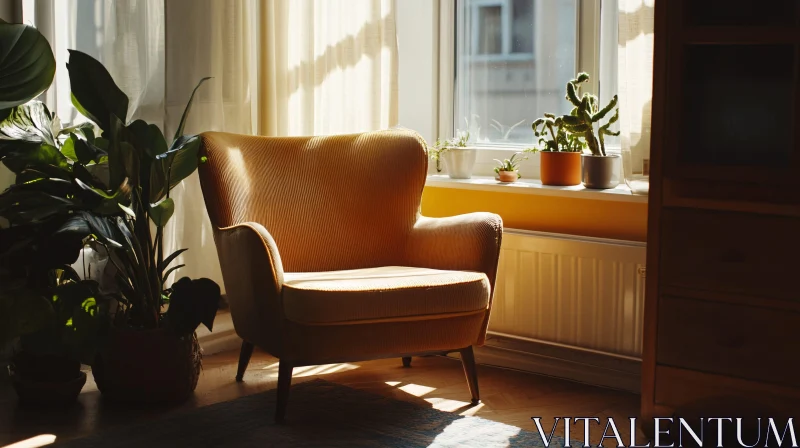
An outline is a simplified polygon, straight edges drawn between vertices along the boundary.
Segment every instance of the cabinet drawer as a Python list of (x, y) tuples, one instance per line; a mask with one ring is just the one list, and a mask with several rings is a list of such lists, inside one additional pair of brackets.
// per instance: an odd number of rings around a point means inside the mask
[(657, 366), (655, 373), (656, 381), (654, 401), (660, 409), (657, 416), (670, 418), (676, 410), (680, 414), (682, 410), (707, 408), (709, 412), (705, 415), (709, 417), (723, 415), (741, 416), (750, 415), (757, 417), (765, 415), (776, 418), (783, 417), (797, 417), (797, 403), (800, 398), (800, 389), (745, 380), (663, 366)]
[(800, 375), (796, 374), (800, 366), (800, 359), (797, 355), (797, 349), (800, 345), (800, 314), (770, 309), (663, 296), (659, 301), (657, 359), (659, 364), (791, 386), (800, 386)]
[(786, 300), (799, 300), (800, 296), (796, 281), (800, 266), (800, 220), (789, 217), (682, 209), (664, 209), (661, 230), (661, 263), (660, 280), (664, 285)]

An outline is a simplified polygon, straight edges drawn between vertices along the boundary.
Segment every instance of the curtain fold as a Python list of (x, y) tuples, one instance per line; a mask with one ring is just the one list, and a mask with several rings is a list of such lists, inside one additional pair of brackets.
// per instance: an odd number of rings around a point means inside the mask
[(620, 114), (620, 125), (624, 175), (626, 183), (634, 194), (647, 194), (649, 189), (649, 174), (651, 111), (653, 68), (654, 0), (619, 0), (618, 87)]
[(262, 3), (259, 17), (260, 71), (259, 88), (260, 134), (277, 136), (298, 135), (319, 135), (357, 132), (388, 128), (397, 124), (397, 66), (398, 60), (394, 0), (275, 0)]
[[(219, 1), (215, 0), (166, 0), (166, 85), (165, 132), (169, 139), (176, 130), (191, 92), (203, 77), (213, 77), (198, 90), (184, 133), (191, 134), (206, 131), (221, 131), (244, 134), (253, 134), (253, 109), (251, 103), (256, 84), (251, 43), (255, 41), (251, 20), (256, 9), (254, 0)], [(206, 211), (197, 172), (172, 189), (171, 197), (175, 199), (175, 211), (164, 232), (165, 255), (185, 247), (190, 249), (180, 256), (176, 264), (187, 265), (175, 273), (172, 280), (186, 276), (193, 278), (211, 278), (224, 288), (211, 225)]]

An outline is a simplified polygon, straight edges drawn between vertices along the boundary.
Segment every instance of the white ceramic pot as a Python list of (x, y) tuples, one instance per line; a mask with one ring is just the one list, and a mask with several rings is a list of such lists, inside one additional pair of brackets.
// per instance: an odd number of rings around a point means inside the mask
[(619, 183), (619, 171), (618, 166), (621, 159), (620, 155), (614, 155), (598, 156), (590, 154), (582, 154), (582, 180), (585, 187), (593, 189), (606, 189), (615, 188)]
[(477, 151), (475, 148), (452, 148), (441, 154), (445, 169), (451, 179), (470, 179), (472, 175), (473, 169), (476, 161)]

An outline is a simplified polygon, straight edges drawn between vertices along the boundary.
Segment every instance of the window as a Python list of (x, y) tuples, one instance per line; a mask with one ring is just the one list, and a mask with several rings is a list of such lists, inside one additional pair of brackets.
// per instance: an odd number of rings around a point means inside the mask
[(468, 0), (463, 4), (467, 9), (464, 19), (469, 21), (470, 35), (471, 39), (465, 40), (465, 52), (471, 60), (486, 59), (531, 58), (533, 53), (533, 35), (531, 26), (533, 18), (533, 0)]
[[(535, 143), (530, 126), (533, 121), (547, 112), (558, 114), (568, 113), (571, 108), (564, 98), (566, 82), (579, 71), (587, 71), (595, 77), (600, 75), (598, 59), (600, 35), (600, 2), (581, 2), (577, 0), (457, 0), (455, 8), (455, 50), (452, 131), (469, 131), (472, 141), (482, 146), (503, 148), (511, 146), (530, 147)], [(596, 93), (598, 84), (595, 79), (587, 88)]]

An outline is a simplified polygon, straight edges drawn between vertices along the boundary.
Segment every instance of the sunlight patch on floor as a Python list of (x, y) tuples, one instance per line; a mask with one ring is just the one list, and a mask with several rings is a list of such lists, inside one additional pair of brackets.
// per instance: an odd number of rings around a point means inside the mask
[(421, 385), (413, 384), (408, 383), (397, 388), (407, 393), (414, 396), (419, 397), (423, 396), (437, 389), (435, 388)]
[(56, 441), (56, 436), (51, 434), (43, 434), (34, 437), (11, 444), (2, 448), (36, 448), (52, 444)]
[(461, 401), (442, 398), (427, 398), (424, 400), (431, 404), (433, 408), (439, 410), (447, 412), (452, 412), (470, 405), (472, 403)]
[[(345, 363), (336, 363), (334, 364), (329, 364), (298, 367), (294, 368), (292, 376), (295, 378), (330, 374), (357, 369), (360, 367), (357, 365)], [(273, 371), (269, 375), (269, 377), (277, 378), (278, 374), (278, 369), (279, 363), (274, 363), (261, 369)]]
[(478, 411), (482, 409), (484, 407), (484, 403), (480, 401), (480, 403), (460, 413), (459, 415), (464, 416), (473, 416), (478, 413)]

